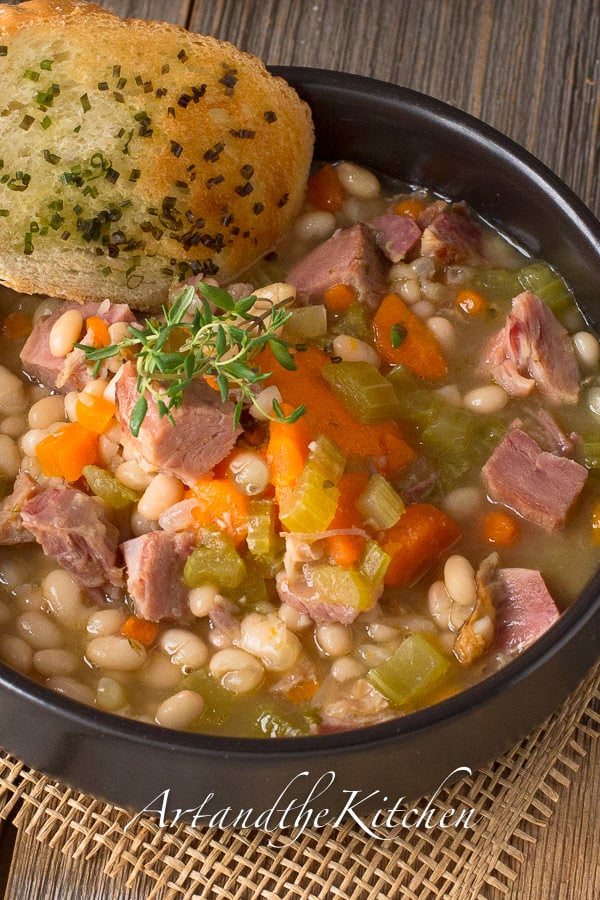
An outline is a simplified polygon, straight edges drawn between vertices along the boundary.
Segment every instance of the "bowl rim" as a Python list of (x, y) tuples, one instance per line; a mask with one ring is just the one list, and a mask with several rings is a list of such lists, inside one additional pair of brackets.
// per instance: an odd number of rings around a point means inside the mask
[[(113, 714), (65, 697), (0, 662), (0, 688), (33, 703), (41, 711), (57, 714), (69, 722), (77, 733), (92, 727), (98, 732), (159, 749), (169, 749), (185, 755), (220, 755), (232, 758), (282, 758), (330, 756), (332, 749), (343, 755), (367, 744), (371, 748), (401, 741), (487, 704), (493, 697), (519, 682), (541, 667), (577, 634), (587, 627), (600, 611), (600, 566), (579, 596), (541, 637), (502, 668), (455, 695), (432, 705), (374, 725), (362, 726), (353, 730), (278, 739), (227, 736), (179, 731)], [(445, 102), (415, 90), (386, 81), (336, 70), (297, 66), (268, 66), (269, 71), (289, 81), (301, 96), (313, 85), (349, 95), (374, 97), (381, 101), (411, 106), (412, 111), (444, 123), (445, 129), (462, 134), (517, 162), (538, 187), (551, 195), (552, 202), (567, 208), (600, 258), (600, 223), (585, 204), (561, 178), (523, 147), (487, 123)]]

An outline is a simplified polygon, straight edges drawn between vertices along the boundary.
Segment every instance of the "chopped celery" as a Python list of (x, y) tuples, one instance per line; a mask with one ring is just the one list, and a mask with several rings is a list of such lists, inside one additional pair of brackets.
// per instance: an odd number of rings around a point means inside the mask
[(418, 427), (423, 427), (434, 421), (439, 411), (447, 405), (441, 397), (433, 392), (420, 388), (415, 388), (409, 383), (394, 379), (393, 384), (399, 407), (399, 417)]
[(142, 494), (125, 486), (106, 470), (94, 465), (88, 465), (83, 468), (82, 472), (92, 492), (112, 508), (121, 509), (140, 499)]
[(391, 559), (388, 553), (374, 540), (368, 540), (358, 564), (358, 568), (361, 574), (365, 576), (371, 584), (378, 587), (383, 583), (383, 580)]
[(389, 659), (369, 670), (367, 677), (368, 681), (395, 706), (406, 706), (420, 699), (448, 673), (451, 663), (421, 634), (408, 635)]
[(313, 533), (326, 530), (335, 514), (340, 494), (336, 484), (344, 469), (345, 457), (335, 443), (321, 434), (312, 446), (307, 460), (296, 487), (290, 496), (280, 508), (280, 521), (289, 531)]
[(358, 421), (365, 424), (371, 424), (394, 418), (399, 415), (400, 408), (393, 386), (379, 371), (376, 367), (366, 362), (344, 362), (328, 363), (323, 366), (322, 372), (323, 376), (333, 389), (353, 417)]
[(186, 676), (181, 684), (181, 689), (194, 691), (202, 696), (204, 700), (204, 707), (201, 719), (203, 725), (218, 726), (223, 724), (229, 717), (231, 713), (235, 695), (222, 686), (211, 676), (201, 669), (193, 672)]
[(299, 338), (308, 339), (312, 339), (317, 338), (325, 334), (327, 330), (327, 314), (325, 306), (321, 305), (315, 305), (311, 306), (289, 309), (290, 316), (285, 325), (285, 331), (288, 337), (293, 341)]
[(535, 261), (519, 270), (518, 279), (523, 289), (530, 291), (538, 296), (547, 304), (554, 314), (559, 316), (570, 308), (574, 302), (573, 295), (562, 278), (545, 263), (539, 261)]
[(379, 530), (385, 530), (396, 524), (405, 510), (404, 502), (388, 481), (381, 474), (377, 473), (372, 476), (356, 502), (356, 506), (368, 522)]
[(310, 733), (310, 719), (305, 716), (299, 708), (293, 708), (291, 703), (271, 700), (259, 703), (252, 712), (253, 720), (251, 730), (252, 736), (274, 738), (302, 736)]
[(333, 565), (315, 565), (307, 571), (307, 580), (316, 590), (321, 600), (326, 603), (340, 603), (362, 612), (372, 608), (379, 590), (379, 586), (371, 583), (365, 575), (358, 571)]
[(470, 284), (488, 300), (492, 302), (499, 302), (512, 300), (522, 290), (517, 271), (509, 271), (502, 269), (492, 268), (473, 271), (473, 278), (469, 280)]
[(386, 378), (393, 386), (398, 385), (399, 389), (414, 386), (416, 377), (414, 373), (405, 366), (400, 364), (396, 366), (386, 373)]
[(271, 554), (275, 551), (278, 537), (275, 530), (275, 510), (273, 501), (269, 499), (249, 500), (248, 506), (247, 531), (247, 545), (250, 552), (253, 556), (263, 556)]
[(346, 311), (341, 314), (336, 318), (331, 327), (331, 331), (335, 334), (343, 334), (352, 336), (365, 341), (372, 341), (372, 334), (369, 316), (364, 304), (357, 301), (351, 304)]
[(251, 611), (259, 612), (265, 609), (270, 600), (265, 581), (265, 577), (256, 565), (253, 560), (249, 560), (246, 566), (247, 572), (243, 582), (238, 588), (230, 593), (231, 598), (236, 601), (246, 614)]
[(213, 532), (208, 530), (203, 533), (203, 540), (202, 545), (195, 548), (186, 561), (184, 568), (183, 578), (185, 585), (189, 588), (199, 587), (207, 583), (217, 584), (221, 589), (232, 590), (239, 586), (242, 582), (246, 575), (246, 567), (242, 559), (237, 552), (230, 538), (217, 531)]

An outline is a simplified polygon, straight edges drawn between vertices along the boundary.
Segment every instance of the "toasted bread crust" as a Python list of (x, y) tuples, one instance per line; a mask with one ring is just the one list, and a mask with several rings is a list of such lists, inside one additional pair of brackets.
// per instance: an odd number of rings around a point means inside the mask
[(202, 273), (227, 283), (276, 244), (301, 205), (312, 154), (313, 134), (309, 109), (283, 80), (270, 75), (260, 61), (228, 44), (166, 23), (120, 18), (97, 6), (83, 2), (30, 0), (15, 6), (0, 7), (0, 280), (19, 291), (48, 294), (82, 301), (111, 298), (148, 310), (164, 302), (171, 281)]

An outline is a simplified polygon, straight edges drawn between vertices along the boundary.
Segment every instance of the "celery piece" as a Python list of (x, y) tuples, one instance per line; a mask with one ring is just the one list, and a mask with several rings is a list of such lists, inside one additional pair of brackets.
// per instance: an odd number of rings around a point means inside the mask
[(428, 448), (442, 454), (449, 454), (454, 456), (469, 457), (470, 448), (476, 424), (475, 414), (465, 409), (457, 408), (444, 404), (437, 412), (436, 416), (421, 430), (421, 438)]
[(320, 337), (326, 333), (327, 329), (327, 314), (325, 306), (321, 305), (314, 305), (305, 307), (295, 308), (289, 310), (289, 318), (285, 324), (285, 330), (286, 334), (291, 340), (295, 341), (300, 338), (309, 340)]
[(344, 469), (345, 457), (337, 445), (324, 435), (320, 435), (311, 447), (308, 458), (295, 489), (280, 509), (280, 520), (286, 529), (292, 532), (321, 532), (327, 529), (335, 514), (340, 494), (336, 484)]
[(362, 555), (358, 563), (358, 569), (360, 573), (366, 577), (373, 586), (379, 587), (383, 582), (384, 577), (391, 560), (389, 555), (375, 540), (368, 540), (366, 544)]
[(404, 502), (388, 481), (381, 474), (377, 473), (372, 476), (356, 502), (356, 507), (370, 524), (379, 530), (385, 530), (396, 524), (405, 510)]
[(266, 606), (270, 601), (265, 581), (265, 577), (251, 558), (246, 564), (246, 576), (240, 586), (230, 593), (231, 598), (236, 601), (245, 613), (251, 612), (260, 612), (266, 609)]
[(141, 499), (142, 493), (131, 489), (122, 484), (115, 477), (105, 470), (95, 465), (87, 465), (81, 470), (92, 492), (112, 508), (121, 509)]
[(292, 705), (264, 701), (256, 707), (253, 727), (251, 730), (252, 736), (274, 738), (303, 736), (310, 733), (310, 721), (297, 709), (288, 708)]
[(367, 675), (368, 681), (395, 706), (405, 706), (420, 700), (449, 672), (451, 662), (444, 656), (421, 634), (408, 635), (388, 660), (370, 669)]
[(275, 528), (275, 510), (273, 501), (268, 499), (249, 500), (248, 507), (247, 530), (247, 546), (253, 556), (263, 556), (271, 554), (275, 551), (277, 539)]
[(370, 583), (369, 579), (362, 573), (353, 569), (344, 568), (334, 565), (316, 565), (307, 570), (307, 582), (314, 588), (322, 601), (326, 603), (340, 603), (362, 612), (372, 608), (380, 587)]
[(539, 261), (535, 261), (519, 270), (518, 279), (523, 289), (532, 292), (541, 298), (549, 307), (555, 315), (559, 316), (568, 310), (574, 303), (573, 295), (562, 278), (547, 264)]
[(214, 678), (200, 668), (186, 676), (181, 683), (181, 690), (193, 690), (204, 698), (204, 707), (201, 719), (202, 725), (219, 726), (228, 720), (232, 712), (235, 696), (229, 691), (218, 683)]
[(446, 402), (437, 394), (429, 390), (421, 388), (415, 388), (411, 385), (395, 379), (393, 385), (399, 407), (399, 417), (420, 428), (424, 427), (434, 421), (439, 411), (447, 406)]
[(372, 342), (372, 331), (369, 316), (364, 304), (357, 301), (351, 304), (348, 309), (339, 315), (335, 320), (331, 326), (331, 331), (335, 334), (342, 334), (349, 335), (368, 342)]
[(492, 302), (499, 302), (512, 300), (522, 289), (517, 272), (496, 268), (474, 270), (473, 277), (469, 282), (475, 290), (484, 295), (486, 299)]
[(388, 381), (395, 387), (397, 386), (400, 391), (409, 387), (414, 386), (416, 378), (415, 374), (405, 366), (400, 364), (401, 365), (394, 366), (385, 376)]
[(246, 566), (234, 547), (233, 542), (225, 535), (219, 532), (205, 532), (203, 536), (203, 543), (194, 549), (186, 561), (184, 568), (183, 579), (186, 586), (191, 589), (209, 583), (217, 584), (221, 589), (230, 590), (237, 588), (242, 582), (246, 575)]
[(400, 409), (394, 388), (376, 367), (366, 362), (353, 362), (343, 361), (338, 363), (328, 363), (323, 366), (322, 374), (352, 416), (358, 421), (364, 424), (371, 424), (395, 418), (399, 415)]

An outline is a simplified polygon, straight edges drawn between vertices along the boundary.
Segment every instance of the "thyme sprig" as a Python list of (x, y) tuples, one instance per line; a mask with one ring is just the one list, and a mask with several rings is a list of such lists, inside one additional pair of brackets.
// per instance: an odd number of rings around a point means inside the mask
[[(235, 399), (234, 430), (238, 425), (244, 405), (256, 405), (255, 387), (271, 375), (252, 365), (253, 358), (268, 345), (277, 361), (286, 369), (295, 370), (296, 366), (287, 343), (277, 334), (290, 316), (285, 303), (276, 304), (259, 314), (252, 310), (258, 297), (252, 295), (236, 300), (224, 289), (203, 283), (185, 288), (170, 307), (163, 307), (163, 318), (147, 318), (141, 325), (129, 324), (129, 332), (120, 342), (99, 348), (76, 344), (84, 353), (87, 362), (94, 363), (96, 375), (102, 361), (118, 355), (134, 355), (137, 368), (137, 388), (139, 395), (130, 415), (130, 430), (137, 438), (148, 409), (149, 397), (155, 401), (159, 417), (167, 416), (174, 425), (172, 412), (182, 405), (185, 390), (195, 378), (204, 377), (213, 378), (223, 403), (231, 397)], [(275, 399), (272, 415), (260, 407), (269, 419), (288, 422), (296, 421), (306, 410), (302, 404), (286, 416)]]

